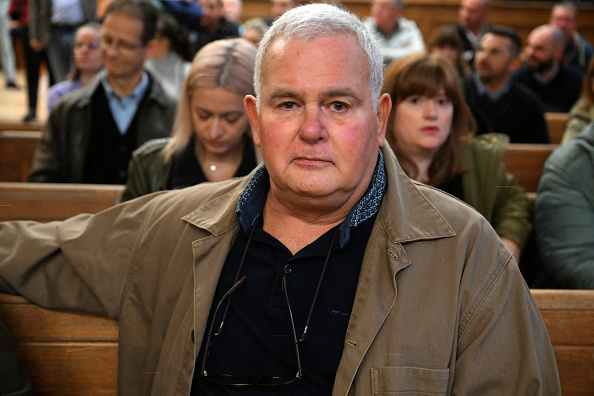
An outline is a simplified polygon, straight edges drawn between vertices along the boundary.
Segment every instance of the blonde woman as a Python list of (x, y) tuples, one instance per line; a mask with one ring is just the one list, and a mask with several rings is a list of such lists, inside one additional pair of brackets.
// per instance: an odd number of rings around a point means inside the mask
[(134, 152), (129, 167), (129, 177), (120, 201), (126, 201), (142, 195), (161, 190), (180, 189), (208, 181), (220, 181), (247, 174), (259, 163), (259, 154), (253, 142), (249, 125), (243, 106), (243, 98), (249, 94), (254, 95), (253, 76), (256, 48), (246, 40), (240, 38), (215, 41), (207, 45), (196, 54), (182, 90), (172, 137), (149, 141)]

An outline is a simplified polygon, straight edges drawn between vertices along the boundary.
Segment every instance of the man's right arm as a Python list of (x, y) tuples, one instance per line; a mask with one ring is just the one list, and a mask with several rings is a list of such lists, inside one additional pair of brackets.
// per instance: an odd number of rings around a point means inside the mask
[(148, 199), (132, 205), (118, 205), (94, 215), (83, 214), (61, 221), (38, 223), (28, 221), (0, 222), (0, 292), (18, 294), (40, 306), (53, 309), (68, 309), (105, 315), (118, 320), (131, 276), (134, 258), (150, 217), (147, 213), (153, 209), (153, 203)]

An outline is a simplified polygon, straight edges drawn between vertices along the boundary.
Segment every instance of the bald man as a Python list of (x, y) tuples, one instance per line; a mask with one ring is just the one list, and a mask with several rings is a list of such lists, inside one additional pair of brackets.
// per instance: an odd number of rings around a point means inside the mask
[(526, 60), (524, 64), (517, 72), (515, 76), (516, 81), (528, 88), (540, 98), (546, 112), (568, 112), (580, 95), (583, 75), (580, 71), (567, 65), (561, 61), (565, 42), (563, 32), (554, 25), (543, 25), (536, 28), (529, 34), (524, 52)]

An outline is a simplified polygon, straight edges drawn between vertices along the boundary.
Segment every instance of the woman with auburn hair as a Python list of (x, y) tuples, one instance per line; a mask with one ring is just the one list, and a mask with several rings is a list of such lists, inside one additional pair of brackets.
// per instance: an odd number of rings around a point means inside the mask
[(152, 140), (144, 144), (134, 152), (129, 167), (129, 176), (120, 203), (156, 191), (184, 188), (207, 181), (219, 181), (248, 174), (259, 162), (260, 154), (253, 142), (249, 123), (243, 107), (243, 97), (254, 94), (253, 79), (256, 47), (243, 38), (213, 41), (201, 49), (196, 55), (183, 86), (172, 137)]
[(594, 58), (588, 68), (583, 80), (582, 92), (581, 96), (576, 103), (570, 110), (561, 144), (564, 144), (584, 129), (590, 122), (594, 121)]
[(506, 172), (502, 159), (509, 138), (502, 134), (487, 134), (474, 137), (476, 125), (465, 99), (456, 70), (449, 61), (439, 55), (415, 54), (393, 61), (384, 72), (385, 79), (382, 92), (390, 94), (393, 104), (386, 132), (386, 139), (395, 152), (402, 167), (412, 179), (441, 189), (468, 203), (487, 218), (517, 260), (531, 230), (529, 219), (529, 202), (522, 188), (518, 186), (514, 177)]

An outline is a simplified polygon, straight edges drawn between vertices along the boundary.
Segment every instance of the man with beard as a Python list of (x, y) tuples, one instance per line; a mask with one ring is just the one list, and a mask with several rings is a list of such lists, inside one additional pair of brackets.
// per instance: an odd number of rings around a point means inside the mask
[(526, 62), (515, 74), (515, 80), (528, 88), (540, 98), (546, 112), (568, 112), (575, 103), (580, 95), (583, 76), (580, 72), (560, 61), (564, 45), (564, 35), (560, 29), (552, 25), (543, 25), (536, 28), (529, 34), (525, 50)]
[(537, 96), (523, 86), (513, 81), (512, 74), (520, 65), (519, 55), (521, 48), (521, 40), (517, 33), (511, 28), (502, 26), (493, 26), (482, 38), (477, 49), (474, 61), (475, 71), (464, 79), (464, 88), (467, 101), (477, 122), (477, 135), (493, 132), (508, 134), (511, 143), (549, 143), (548, 131), (544, 115), (544, 110)]

